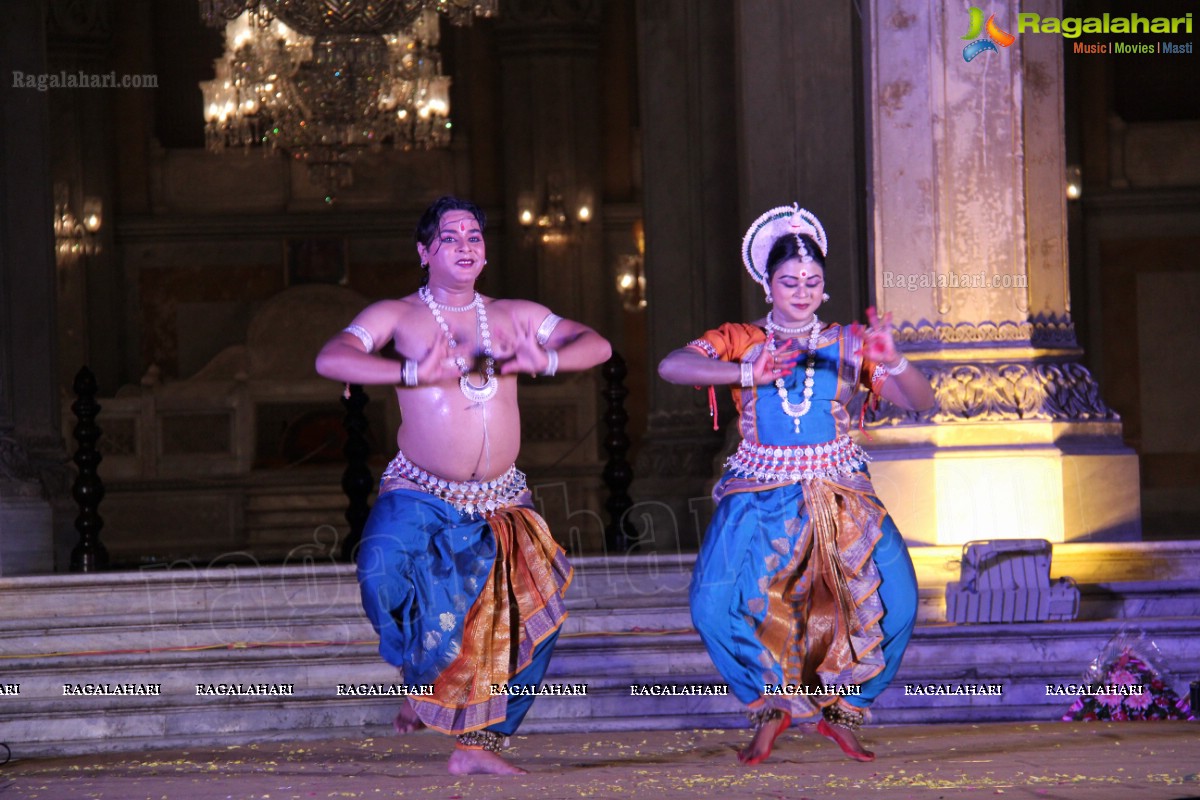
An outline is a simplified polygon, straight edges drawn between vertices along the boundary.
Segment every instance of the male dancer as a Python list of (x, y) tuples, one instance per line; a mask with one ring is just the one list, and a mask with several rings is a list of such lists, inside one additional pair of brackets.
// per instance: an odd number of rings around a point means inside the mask
[[(445, 196), (428, 208), (417, 225), (416, 246), (427, 280), (415, 294), (371, 304), (320, 350), (315, 367), (323, 377), (351, 383), (395, 385), (402, 421), (397, 434), (399, 452), (387, 468), (358, 553), (358, 572), (364, 608), (380, 636), (380, 655), (401, 669), (409, 686), (433, 685), (433, 696), (411, 696), (395, 722), (400, 733), (426, 726), (458, 737), (449, 765), (450, 773), (523, 774), (497, 754), (507, 737), (515, 732), (534, 698), (525, 694), (491, 694), (492, 685), (537, 686), (567, 612), (561, 598), (573, 574), (564, 553), (531, 505), (523, 474), (513, 466), (521, 443), (516, 374), (552, 375), (561, 370), (586, 370), (610, 358), (611, 345), (588, 326), (561, 318), (534, 302), (483, 297), (474, 288), (485, 263), (484, 213), (471, 202)], [(377, 354), (392, 341), (399, 360)]]

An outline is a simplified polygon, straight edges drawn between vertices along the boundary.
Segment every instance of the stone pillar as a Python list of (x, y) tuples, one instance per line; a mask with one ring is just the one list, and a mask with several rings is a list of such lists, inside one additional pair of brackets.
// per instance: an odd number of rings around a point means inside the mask
[[(506, 236), (503, 283), (515, 296), (538, 299), (559, 314), (604, 329), (614, 291), (604, 278), (601, 194), (601, 153), (598, 54), (600, 35), (600, 4), (592, 0), (546, 3), (539, 0), (506, 0), (496, 21), (503, 104), (503, 154)], [(564, 236), (542, 242), (537, 226), (521, 227), (519, 201), (532, 201), (535, 215), (546, 210), (551, 201), (559, 202), (566, 215)], [(578, 209), (587, 205), (589, 218), (581, 222)]]
[[(860, 133), (862, 83), (854, 3), (803, 4), (773, 0), (744, 0), (735, 4), (736, 21), (739, 214), (740, 231), (767, 209), (795, 201), (818, 216), (826, 229), (830, 246), (826, 284), (832, 299), (822, 306), (821, 319), (844, 322), (862, 318), (868, 295), (862, 188), (866, 183)], [(743, 319), (755, 319), (766, 313), (762, 289), (743, 272)], [(729, 259), (732, 268), (740, 250)]]
[[(112, 233), (116, 216), (111, 181), (115, 173), (111, 105), (125, 94), (146, 95), (153, 89), (106, 89), (82, 87), (49, 91), (51, 188), (65, 190), (70, 209), (80, 219), (88, 202), (100, 201), (102, 228), (89, 236), (91, 246), (80, 252), (56, 253), (58, 373), (59, 385), (69, 392), (79, 369), (86, 365), (95, 373), (102, 393), (115, 392), (121, 381), (123, 330), (122, 302), (127, 287), (117, 268)], [(113, 21), (109, 0), (49, 0), (46, 26), (48, 71), (53, 74), (100, 76), (127, 75), (114, 69), (110, 55)]]
[[(869, 144), (872, 160), (874, 285), (877, 305), (895, 314), (900, 345), (934, 382), (938, 408), (915, 416), (886, 406), (873, 422), (876, 486), (910, 542), (953, 545), (973, 539), (1032, 538), (1065, 541), (1141, 538), (1137, 457), (1122, 444), (1120, 418), (1104, 404), (1075, 339), (1068, 288), (1061, 36), (1028, 34), (965, 61), (963, 36), (970, 26), (967, 4), (953, 0), (871, 0), (868, 27)], [(1001, 29), (1015, 31), (1019, 3), (1007, 0), (988, 9)], [(1061, 17), (1060, 0), (1021, 2), (1020, 11)]]
[(14, 72), (35, 76), (47, 72), (43, 4), (37, 0), (15, 0), (7, 4), (0, 26), (0, 74), (5, 78), (0, 94), (0, 201), (5, 211), (0, 217), (0, 498), (0, 575), (28, 574), (52, 571), (56, 503), (66, 497), (69, 484), (59, 423), (60, 398), (57, 391), (55, 333), (55, 270), (51, 224), (53, 208), (49, 176), (49, 130), (46, 92), (12, 86)]
[[(506, 295), (536, 300), (562, 316), (584, 322), (604, 333), (618, 308), (615, 288), (608, 276), (604, 255), (599, 50), (601, 3), (597, 0), (504, 0), (495, 24), (500, 74), (502, 130), (499, 160), (505, 194), (505, 239), (502, 250), (499, 281), (486, 284), (505, 287)], [(523, 380), (520, 393), (523, 425), (521, 467), (527, 472), (536, 502), (572, 554), (601, 548), (603, 542), (600, 425), (590, 427), (601, 415), (602, 372), (597, 369), (549, 379)], [(535, 218), (556, 209), (564, 214), (553, 229), (538, 227)], [(536, 223), (522, 226), (520, 211), (529, 209)]]
[(649, 549), (694, 548), (699, 534), (692, 499), (705, 497), (715, 475), (713, 460), (722, 443), (722, 434), (713, 432), (705, 392), (666, 383), (653, 373), (661, 357), (708, 329), (741, 316), (738, 252), (741, 220), (738, 201), (737, 162), (737, 121), (734, 114), (735, 84), (733, 63), (735, 3), (730, 0), (640, 0), (637, 6), (642, 145), (648, 362), (650, 368), (648, 425), (634, 470), (632, 522)]

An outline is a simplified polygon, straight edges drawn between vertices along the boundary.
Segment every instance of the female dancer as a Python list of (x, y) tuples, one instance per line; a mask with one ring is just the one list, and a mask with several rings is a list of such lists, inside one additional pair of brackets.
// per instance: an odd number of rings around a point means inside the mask
[(910, 411), (931, 408), (935, 398), (927, 379), (895, 349), (889, 316), (868, 309), (869, 328), (823, 323), (816, 314), (824, 299), (826, 235), (817, 217), (795, 205), (766, 211), (748, 230), (743, 243), (743, 260), (752, 277), (764, 287), (771, 312), (752, 323), (727, 323), (669, 354), (658, 366), (661, 378), (680, 385), (732, 385), (742, 440), (714, 491), (717, 508), (697, 561), (691, 591), (692, 619), (714, 662), (737, 697), (748, 706), (755, 735), (738, 759), (747, 765), (762, 762), (792, 719), (822, 715), (817, 728), (857, 761), (874, 759), (854, 735), (870, 704), (894, 678), (916, 620), (917, 588), (913, 567), (899, 532), (876, 495), (866, 468), (867, 454), (849, 438), (851, 397), (864, 388)]

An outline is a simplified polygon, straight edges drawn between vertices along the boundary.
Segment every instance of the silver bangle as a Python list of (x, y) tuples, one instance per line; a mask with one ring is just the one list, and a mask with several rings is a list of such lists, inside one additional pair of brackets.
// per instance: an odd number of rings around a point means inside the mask
[(343, 329), (344, 332), (354, 336), (361, 342), (368, 353), (374, 352), (374, 339), (370, 332), (363, 327), (356, 324), (353, 324)]
[(894, 376), (898, 375), (905, 371), (909, 367), (909, 362), (906, 357), (902, 355), (899, 364), (894, 367), (888, 367), (885, 365), (886, 370), (889, 375)]
[(563, 319), (554, 313), (549, 313), (540, 324), (536, 332), (536, 340), (544, 348), (558, 323)]
[(754, 386), (754, 366), (753, 362), (740, 362), (740, 386), (743, 388), (750, 388)]
[(411, 359), (405, 359), (402, 368), (401, 385), (407, 388), (414, 388), (418, 386), (418, 361)]
[(556, 373), (558, 368), (559, 360), (557, 351), (552, 349), (545, 350), (548, 359), (548, 363), (541, 375), (547, 377), (554, 376)]

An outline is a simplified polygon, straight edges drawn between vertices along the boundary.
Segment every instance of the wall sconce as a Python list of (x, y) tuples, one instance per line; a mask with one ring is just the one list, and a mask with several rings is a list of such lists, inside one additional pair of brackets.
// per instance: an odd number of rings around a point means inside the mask
[(1081, 198), (1083, 187), (1082, 188), (1081, 167), (1078, 165), (1068, 165), (1066, 172), (1066, 196), (1068, 200), (1077, 200)]
[(528, 239), (535, 239), (545, 245), (558, 245), (567, 243), (579, 227), (587, 225), (593, 218), (593, 206), (591, 193), (586, 190), (577, 190), (574, 203), (569, 211), (562, 192), (558, 187), (557, 181), (549, 181), (545, 199), (540, 211), (533, 192), (520, 192), (517, 199), (518, 221), (525, 230)]
[(97, 234), (101, 228), (103, 221), (101, 199), (94, 197), (85, 198), (81, 217), (76, 217), (71, 208), (69, 187), (64, 183), (57, 183), (54, 189), (54, 210), (53, 227), (55, 238), (56, 256), (61, 259), (80, 256), (90, 256), (101, 251)]
[(644, 310), (648, 304), (645, 295), (646, 282), (644, 272), (644, 258), (645, 242), (643, 222), (638, 220), (633, 223), (633, 234), (637, 249), (636, 254), (625, 254), (618, 257), (616, 284), (624, 309), (631, 312), (638, 312)]

